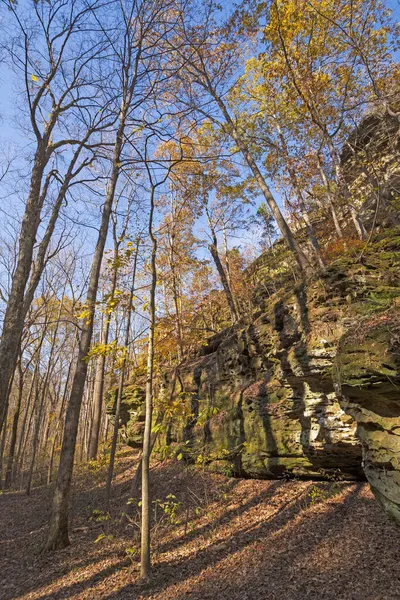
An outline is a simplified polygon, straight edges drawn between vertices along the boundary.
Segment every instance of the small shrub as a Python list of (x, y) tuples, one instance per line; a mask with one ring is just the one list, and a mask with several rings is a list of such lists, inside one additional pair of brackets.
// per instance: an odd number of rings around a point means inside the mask
[(314, 485), (308, 493), (307, 496), (310, 500), (309, 505), (313, 506), (318, 503), (326, 501), (329, 497), (327, 490), (325, 490), (315, 485)]
[(99, 523), (107, 521), (111, 518), (110, 517), (109, 513), (98, 509), (93, 509), (91, 512), (91, 516), (89, 517), (89, 521), (94, 521)]
[(155, 514), (156, 516), (158, 506), (162, 510), (163, 514), (167, 517), (170, 524), (176, 524), (178, 521), (177, 514), (179, 509), (182, 505), (182, 503), (177, 501), (175, 494), (169, 494), (164, 501), (158, 499), (154, 501), (155, 509)]

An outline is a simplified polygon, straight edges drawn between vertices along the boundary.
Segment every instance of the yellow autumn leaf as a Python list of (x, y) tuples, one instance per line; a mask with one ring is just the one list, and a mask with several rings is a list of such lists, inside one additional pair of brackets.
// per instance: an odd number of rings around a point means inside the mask
[(31, 77), (32, 81), (36, 82), (39, 81), (38, 77), (36, 75), (32, 74)]

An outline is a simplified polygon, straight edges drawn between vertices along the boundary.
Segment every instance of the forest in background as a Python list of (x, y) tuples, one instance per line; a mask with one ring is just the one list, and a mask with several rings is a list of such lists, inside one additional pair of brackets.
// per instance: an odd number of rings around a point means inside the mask
[[(119, 408), (123, 387), (137, 373), (146, 379), (146, 420), (142, 465), (142, 576), (147, 579), (150, 571), (148, 475), (156, 378), (163, 368), (174, 368), (225, 327), (251, 321), (254, 308), (250, 265), (261, 250), (269, 256), (267, 293), (321, 271), (350, 249), (363, 253), (378, 225), (390, 227), (393, 213), (399, 210), (398, 190), (390, 180), (392, 165), (375, 157), (376, 148), (368, 145), (371, 123), (380, 133), (387, 153), (398, 161), (399, 83), (397, 14), (377, 0), (278, 0), (222, 6), (209, 2), (181, 2), (173, 0), (78, 0), (0, 1), (0, 61), (2, 77), (12, 81), (13, 105), (10, 114), (0, 114), (19, 134), (0, 148), (0, 317), (3, 325), (0, 343), (0, 480), (4, 490), (20, 489), (29, 494), (34, 486), (55, 482), (54, 501), (46, 549), (58, 549), (68, 545), (68, 511), (74, 462), (93, 461), (102, 453), (108, 461), (107, 496), (111, 494), (118, 434)], [(112, 420), (104, 409), (108, 390), (118, 389), (116, 415)], [(275, 250), (284, 243), (289, 253), (284, 256)]]

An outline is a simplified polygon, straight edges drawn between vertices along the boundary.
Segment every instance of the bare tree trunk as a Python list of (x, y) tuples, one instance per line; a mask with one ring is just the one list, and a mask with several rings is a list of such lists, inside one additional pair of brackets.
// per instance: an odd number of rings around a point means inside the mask
[(142, 469), (142, 485), (141, 538), (141, 577), (147, 583), (150, 579), (151, 566), (150, 543), (150, 506), (149, 479), (151, 444), (152, 412), (153, 406), (153, 381), (154, 359), (155, 303), (155, 296), (157, 281), (156, 256), (157, 256), (157, 240), (153, 232), (154, 200), (154, 188), (152, 188), (149, 222), (149, 234), (152, 244), (151, 267), (151, 279), (149, 309), (149, 328), (147, 362), (146, 388), (145, 405), (145, 424), (143, 440)]
[[(49, 436), (48, 440), (50, 444), (49, 462), (48, 466), (46, 482), (48, 485), (51, 481), (51, 475), (53, 466), (55, 447), (55, 442), (57, 435), (59, 423), (55, 419), (55, 423), (53, 423), (53, 434), (52, 438)], [(55, 397), (54, 416), (57, 410), (58, 400), (61, 396), (62, 382), (61, 377), (60, 377), (58, 386), (55, 392)], [(73, 359), (73, 355), (70, 362), (69, 369)]]
[(2, 478), (3, 464), (3, 460), (5, 448), (7, 434), (7, 430), (6, 423), (7, 425), (8, 407), (8, 403), (5, 408), (4, 422), (4, 426), (1, 433), (0, 442), (0, 490), (2, 487)]
[(54, 497), (52, 514), (49, 533), (45, 548), (49, 550), (59, 549), (69, 545), (68, 530), (68, 512), (70, 491), (80, 411), (87, 370), (87, 362), (86, 358), (90, 348), (93, 329), (93, 321), (101, 263), (104, 251), (117, 176), (117, 171), (114, 170), (114, 180), (106, 198), (103, 209), (102, 220), (93, 259), (87, 296), (87, 305), (90, 311), (89, 323), (84, 325), (80, 342), (74, 377), (65, 420), (63, 440), (57, 482)]
[(63, 415), (68, 392), (69, 383), (71, 376), (72, 372), (73, 360), (75, 352), (77, 339), (75, 337), (72, 354), (71, 361), (69, 364), (68, 371), (67, 375), (59, 412), (51, 450), (50, 461), (47, 482), (50, 483), (52, 478), (52, 474), (54, 459), (55, 450), (58, 439), (59, 432), (62, 431), (63, 419)]
[(172, 289), (173, 299), (175, 310), (175, 318), (177, 337), (177, 350), (178, 362), (181, 362), (183, 357), (183, 346), (182, 331), (178, 288), (177, 277), (175, 267), (175, 260), (174, 243), (175, 235), (171, 235), (169, 232), (168, 237), (170, 251), (169, 254), (169, 265), (171, 270), (172, 278)]
[(225, 270), (226, 274), (227, 281), (230, 288), (232, 291), (231, 270), (229, 260), (229, 255), (227, 236), (226, 227), (224, 224), (223, 231), (224, 253)]
[(211, 85), (208, 90), (214, 98), (220, 109), (226, 121), (228, 132), (239, 148), (259, 187), (264, 196), (267, 203), (282, 235), (293, 254), (301, 271), (307, 271), (310, 267), (309, 263), (288, 225), (255, 160), (240, 135), (237, 131), (234, 123), (223, 101), (215, 92)]
[(215, 235), (213, 235), (213, 243), (210, 244), (209, 247), (210, 252), (216, 266), (227, 300), (231, 316), (232, 324), (236, 323), (239, 319), (235, 303), (233, 297), (232, 292), (228, 283), (227, 277), (220, 258), (218, 253), (217, 240)]
[(20, 232), (18, 257), (11, 288), (4, 317), (2, 333), (0, 341), (0, 431), (3, 422), (5, 411), (8, 401), (8, 393), (11, 379), (17, 360), (24, 320), (24, 298), (25, 290), (30, 274), (34, 248), (44, 199), (41, 189), (43, 174), (47, 160), (44, 143), (38, 143), (31, 179), (30, 190), (25, 209)]
[(54, 550), (66, 547), (69, 543), (68, 530), (68, 523), (69, 501), (79, 419), (88, 366), (87, 357), (91, 344), (95, 309), (101, 265), (109, 226), (111, 212), (120, 169), (120, 159), (122, 150), (126, 116), (126, 112), (122, 111), (114, 148), (113, 164), (110, 182), (103, 208), (101, 222), (91, 268), (86, 302), (89, 312), (89, 316), (82, 327), (82, 331), (72, 386), (67, 408), (56, 488), (55, 489), (50, 527), (45, 547), (46, 550)]
[(89, 364), (89, 374), (86, 381), (86, 388), (84, 391), (82, 403), (82, 417), (80, 427), (80, 444), (79, 442), (80, 451), (78, 461), (82, 463), (84, 461), (85, 451), (85, 446), (87, 438), (87, 432), (89, 421), (90, 406), (91, 378), (93, 370)]
[[(46, 371), (43, 381), (41, 398), (35, 428), (32, 449), (32, 453), (27, 485), (25, 494), (30, 495), (34, 467), (37, 450), (39, 442), (39, 435), (42, 424), (42, 416), (45, 404), (47, 389), (50, 378), (53, 368), (53, 358), (55, 350), (59, 326), (63, 309), (63, 305), (65, 289), (64, 285), (63, 293), (59, 304), (55, 327), (51, 337), (51, 344)], [(45, 333), (47, 329), (47, 324), (45, 324), (42, 333), (41, 345), (43, 341)], [(47, 436), (45, 436), (45, 443), (47, 440)]]
[(36, 418), (35, 426), (32, 443), (32, 447), (30, 465), (28, 474), (28, 478), (26, 486), (26, 495), (30, 495), (31, 491), (33, 474), (36, 457), (37, 450), (40, 430), (45, 398), (46, 390), (44, 383), (43, 382), (43, 387), (41, 392), (41, 396), (37, 413)]
[(331, 138), (328, 134), (325, 134), (325, 138), (335, 170), (335, 174), (338, 187), (342, 192), (347, 205), (350, 211), (350, 214), (356, 231), (359, 238), (363, 241), (366, 237), (366, 231), (362, 219), (358, 214), (354, 206), (350, 191), (342, 176), (340, 164), (340, 160)]
[[(29, 190), (19, 236), (18, 257), (5, 312), (0, 343), (0, 424), (1, 428), (8, 399), (9, 383), (16, 365), (25, 316), (41, 275), (49, 242), (66, 192), (72, 179), (90, 161), (84, 162), (73, 172), (83, 145), (95, 131), (104, 129), (106, 124), (99, 114), (97, 121), (92, 114), (89, 119), (90, 123), (85, 135), (85, 139), (71, 140), (70, 133), (74, 126), (67, 132), (67, 139), (63, 139), (64, 125), (68, 118), (79, 120), (78, 131), (86, 119), (82, 119), (82, 109), (88, 116), (93, 107), (89, 99), (98, 97), (98, 74), (96, 74), (96, 85), (90, 87), (88, 79), (85, 94), (81, 94), (83, 82), (90, 73), (89, 65), (99, 56), (100, 41), (94, 43), (91, 51), (80, 52), (84, 34), (83, 24), (88, 14), (95, 10), (95, 6), (78, 5), (75, 1), (71, 6), (60, 4), (54, 13), (54, 7), (40, 11), (30, 10), (33, 22), (18, 15), (14, 2), (9, 2), (8, 8), (15, 18), (14, 25), (20, 36), (19, 43), (15, 43), (9, 57), (15, 62), (16, 51), (18, 66), (22, 69), (31, 128), (36, 140)], [(71, 161), (53, 208), (46, 231), (37, 249), (37, 260), (33, 262), (39, 227), (41, 223), (43, 206), (53, 179), (59, 177), (58, 171), (48, 170), (50, 161), (66, 148), (65, 156), (72, 153)], [(30, 85), (32, 67), (39, 59), (43, 75), (34, 87)], [(64, 80), (61, 91), (58, 81), (58, 75)], [(33, 42), (32, 33), (34, 29), (37, 42)], [(100, 46), (108, 46), (105, 40)], [(71, 52), (74, 43), (75, 54)], [(61, 120), (61, 128), (57, 130)]]
[[(93, 419), (89, 445), (89, 451), (88, 456), (89, 460), (95, 460), (99, 443), (99, 439), (103, 401), (104, 379), (104, 373), (106, 362), (106, 358), (104, 354), (99, 354), (96, 363), (96, 375), (94, 387), (93, 402)], [(110, 316), (106, 315), (101, 338), (101, 343), (105, 345), (108, 344), (108, 337), (110, 329)], [(118, 269), (114, 268), (111, 283), (110, 297), (114, 298), (117, 283)]]
[(298, 200), (302, 216), (306, 226), (308, 236), (310, 240), (318, 262), (321, 268), (325, 269), (324, 261), (323, 261), (319, 244), (315, 234), (314, 228), (309, 218), (307, 208), (305, 204), (302, 191), (301, 191), (295, 171), (291, 163), (291, 159), (289, 155), (289, 151), (281, 128), (278, 121), (276, 127), (281, 141), (282, 149), (285, 155), (287, 166), (292, 185)]
[(13, 464), (15, 452), (17, 438), (19, 419), (20, 415), (23, 391), (24, 384), (22, 367), (21, 358), (18, 362), (18, 370), (19, 374), (17, 403), (14, 411), (11, 435), (9, 452), (5, 477), (5, 483), (4, 485), (5, 489), (10, 489), (12, 482)]
[(0, 371), (0, 431), (2, 424), (2, 412), (8, 399), (6, 391), (11, 375), (15, 370), (24, 321), (30, 307), (46, 262), (46, 255), (62, 205), (72, 180), (85, 163), (74, 173), (74, 169), (84, 144), (90, 136), (87, 134), (73, 156), (53, 207), (45, 233), (39, 245), (36, 260), (32, 261), (37, 234), (41, 219), (41, 213), (53, 172), (48, 173), (44, 185), (42, 186), (44, 171), (49, 159), (49, 152), (44, 139), (38, 143), (31, 180), (31, 185), (20, 232), (18, 260), (7, 305), (0, 342), (0, 363), (2, 367)]
[(329, 182), (322, 164), (321, 156), (318, 153), (318, 160), (319, 170), (321, 178), (326, 190), (327, 198), (329, 206), (332, 216), (336, 232), (339, 239), (343, 239), (343, 233), (337, 213), (335, 207)]
[[(95, 382), (93, 404), (94, 404), (93, 419), (89, 444), (88, 460), (95, 460), (97, 455), (102, 412), (105, 368), (106, 361), (106, 357), (102, 352), (98, 357), (96, 363), (96, 367)], [(110, 324), (110, 316), (106, 315), (102, 330), (101, 343), (105, 345), (108, 343)], [(110, 294), (110, 299), (114, 298), (117, 282), (118, 269), (114, 268), (113, 271)]]
[[(99, 435), (102, 412), (104, 378), (106, 358), (104, 354), (99, 354), (96, 361), (96, 366), (94, 390), (93, 405), (93, 418), (89, 444), (88, 460), (96, 460), (99, 439)], [(102, 325), (100, 337), (100, 343), (106, 345), (108, 342), (109, 322), (109, 318), (107, 314)]]
[(278, 32), (287, 67), (288, 67), (290, 77), (297, 92), (300, 98), (308, 110), (313, 121), (320, 130), (324, 140), (328, 148), (335, 171), (335, 176), (338, 187), (342, 192), (350, 212), (355, 228), (360, 239), (364, 239), (366, 232), (361, 219), (357, 214), (352, 202), (351, 194), (346, 183), (343, 179), (340, 167), (340, 159), (333, 142), (332, 137), (329, 133), (326, 122), (320, 116), (318, 106), (314, 98), (304, 94), (292, 65), (280, 26), (279, 6), (276, 1), (274, 4), (278, 21)]
[[(37, 381), (40, 357), (40, 352), (41, 344), (38, 349), (38, 356), (33, 373), (26, 401), (25, 413), (21, 429), (18, 445), (18, 449), (15, 463), (13, 479), (14, 481), (18, 472), (21, 472), (25, 448), (27, 441), (27, 436), (25, 436), (26, 426), (28, 422), (29, 411), (34, 391), (37, 385)], [(28, 433), (30, 429), (30, 424), (32, 417), (33, 411), (32, 409), (31, 414), (29, 421)]]
[(132, 306), (135, 285), (137, 262), (139, 247), (139, 242), (138, 240), (134, 260), (132, 279), (129, 298), (127, 309), (127, 319), (124, 343), (124, 347), (126, 350), (121, 366), (121, 370), (116, 404), (113, 434), (107, 478), (106, 491), (106, 504), (108, 507), (110, 501), (112, 481), (113, 479), (115, 458), (119, 427), (119, 421), (121, 402), (123, 391), (125, 375), (125, 370), (127, 359), (127, 354), (129, 341)]

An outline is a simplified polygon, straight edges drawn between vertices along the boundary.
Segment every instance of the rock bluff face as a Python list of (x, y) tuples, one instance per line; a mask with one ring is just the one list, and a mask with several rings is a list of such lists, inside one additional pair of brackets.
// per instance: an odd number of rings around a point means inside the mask
[[(322, 276), (299, 285), (283, 288), (272, 294), (265, 286), (267, 274), (262, 271), (254, 274), (262, 284), (258, 290), (256, 312), (250, 323), (229, 328), (214, 336), (196, 355), (165, 375), (156, 401), (160, 418), (163, 414), (163, 399), (173, 400), (177, 408), (170, 417), (165, 413), (157, 444), (159, 451), (169, 447), (179, 453), (236, 476), (263, 478), (290, 477), (359, 477), (365, 474), (378, 500), (388, 514), (400, 523), (400, 327), (398, 312), (400, 307), (400, 228), (380, 232), (365, 249), (361, 264), (358, 249), (337, 260)], [(140, 444), (143, 416), (141, 408), (141, 382), (139, 377), (125, 392), (128, 400), (124, 424), (133, 445)]]
[(203, 351), (207, 354), (187, 363), (179, 369), (177, 391), (187, 404), (190, 416), (182, 429), (173, 422), (170, 433), (171, 439), (189, 446), (203, 456), (205, 461), (237, 476), (274, 478), (287, 476), (320, 477), (340, 470), (347, 478), (361, 475), (361, 449), (355, 435), (355, 424), (351, 416), (345, 414), (339, 403), (330, 374), (336, 349), (329, 333), (330, 327), (321, 315), (319, 332), (312, 333), (307, 314), (298, 303), (277, 301), (272, 314), (264, 313), (247, 328), (228, 331)]
[(342, 405), (345, 411), (353, 416), (357, 423), (357, 434), (362, 443), (363, 451), (363, 465), (366, 476), (377, 499), (387, 513), (400, 524), (400, 316), (399, 309), (368, 319), (357, 328), (350, 330), (340, 341), (336, 362), (336, 379), (342, 395)]

